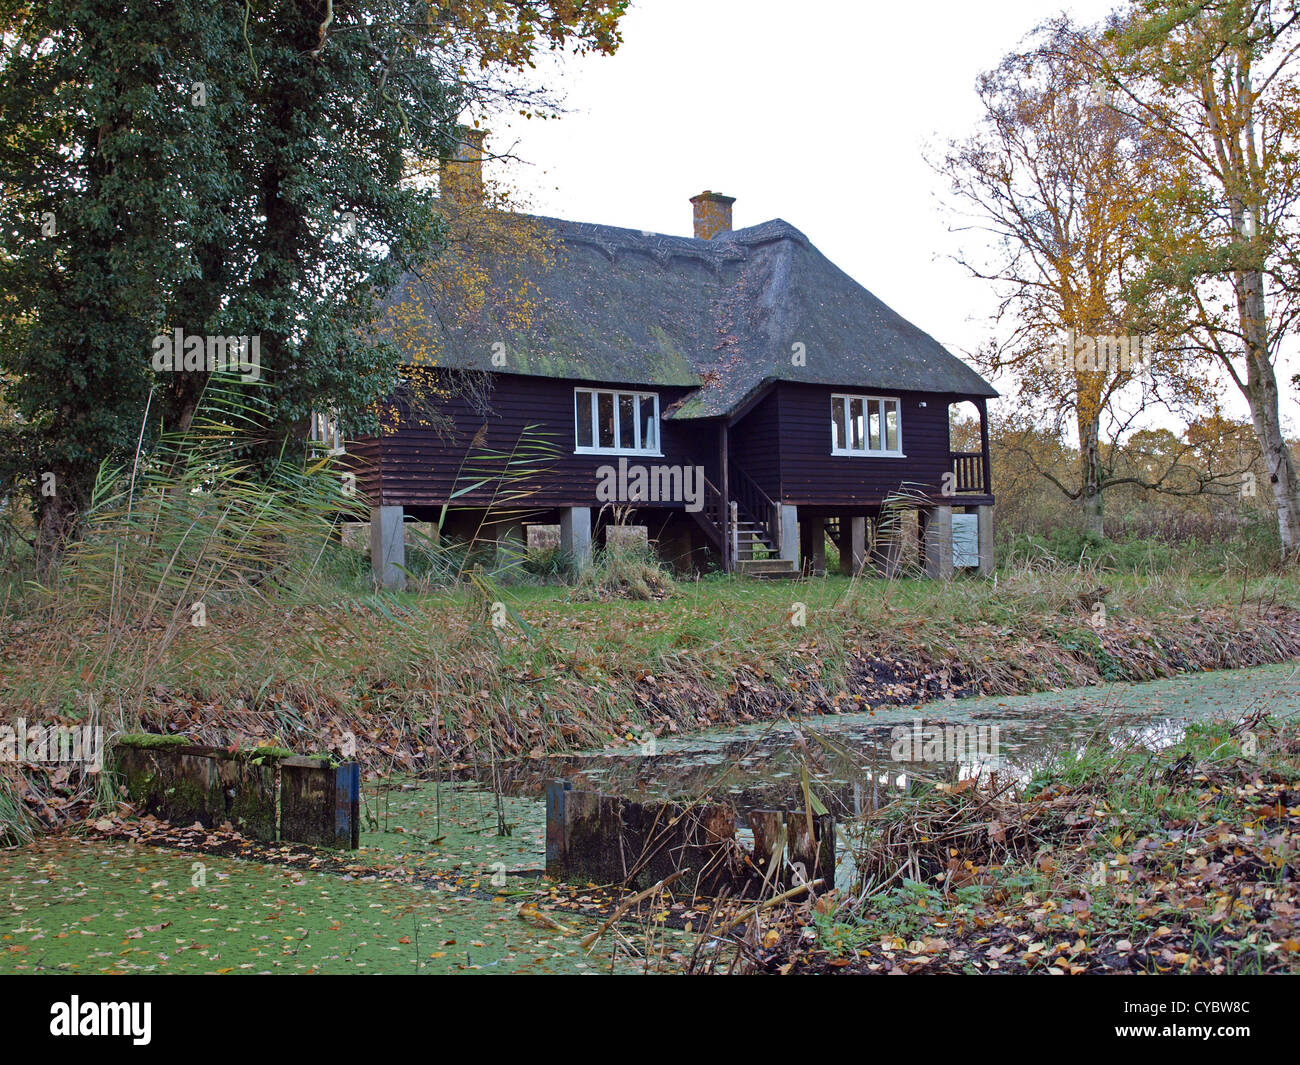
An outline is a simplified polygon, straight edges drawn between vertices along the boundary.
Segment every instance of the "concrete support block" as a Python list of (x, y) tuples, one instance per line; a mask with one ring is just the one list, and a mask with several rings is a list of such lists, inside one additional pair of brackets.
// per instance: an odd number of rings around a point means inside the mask
[(981, 506), (977, 508), (979, 557), (979, 576), (984, 577), (992, 577), (995, 569), (994, 544), (993, 506)]
[(648, 527), (644, 525), (609, 525), (606, 530), (606, 544), (615, 548), (644, 549), (648, 546)]
[(379, 506), (371, 509), (370, 538), (370, 549), (373, 575), (377, 585), (384, 588), (400, 590), (405, 587), (406, 580), (403, 570), (405, 563), (405, 545), (403, 523), (403, 508), (399, 506)]
[(780, 512), (780, 532), (781, 536), (780, 553), (780, 558), (792, 562), (798, 563), (799, 540), (797, 507), (789, 504), (779, 504)]
[(413, 521), (403, 523), (405, 545), (428, 551), (440, 547), (441, 537), (439, 526), (436, 522), (417, 522)]
[(861, 573), (866, 559), (866, 517), (840, 516), (841, 539), (840, 550), (840, 570), (843, 575), (853, 576)]
[(342, 522), (341, 527), (341, 542), (344, 547), (360, 552), (369, 550), (370, 526), (368, 522)]
[(934, 579), (951, 579), (953, 572), (952, 506), (937, 506), (932, 508), (926, 508), (924, 525), (925, 569), (927, 577)]
[(562, 550), (573, 558), (579, 569), (585, 569), (590, 565), (592, 557), (591, 507), (572, 507), (564, 509), (561, 513), (560, 533)]

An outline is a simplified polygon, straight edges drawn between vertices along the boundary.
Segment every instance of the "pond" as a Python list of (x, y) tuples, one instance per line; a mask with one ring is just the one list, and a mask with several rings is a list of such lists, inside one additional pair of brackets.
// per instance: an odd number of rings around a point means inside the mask
[(608, 909), (608, 896), (580, 886), (544, 915), (531, 902), (556, 902), (556, 887), (541, 879), (545, 848), (544, 788), (549, 779), (641, 800), (680, 799), (708, 793), (744, 808), (801, 806), (804, 768), (814, 793), (841, 816), (872, 805), (910, 780), (961, 777), (990, 764), (1016, 775), (1100, 736), (1158, 745), (1174, 741), (1188, 720), (1238, 717), (1262, 708), (1284, 716), (1300, 708), (1300, 669), (1284, 665), (1010, 698), (957, 700), (857, 714), (761, 723), (679, 737), (634, 737), (627, 747), (483, 766), (474, 780), (392, 780), (364, 786), (362, 849), (326, 861), (306, 848), (282, 844), (270, 855), (250, 846), (248, 857), (195, 849), (65, 833), (0, 853), (0, 972), (526, 972), (551, 973), (636, 972), (671, 964), (677, 941), (664, 932), (656, 966), (614, 950), (587, 954), (578, 942)]

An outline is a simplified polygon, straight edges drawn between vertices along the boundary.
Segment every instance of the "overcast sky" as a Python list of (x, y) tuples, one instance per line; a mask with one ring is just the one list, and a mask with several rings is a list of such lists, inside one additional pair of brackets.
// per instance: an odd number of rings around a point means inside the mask
[[(974, 280), (950, 257), (978, 237), (951, 232), (952, 217), (941, 207), (947, 188), (926, 163), (948, 140), (966, 135), (979, 115), (973, 86), (978, 73), (993, 66), (1035, 26), (1063, 9), (1080, 22), (1097, 22), (1116, 5), (1109, 0), (1075, 0), (1060, 5), (1028, 0), (998, 0), (994, 5), (951, 0), (912, 3), (836, 0), (638, 0), (623, 21), (624, 44), (614, 56), (565, 60), (561, 82), (568, 114), (556, 121), (491, 118), (490, 151), (513, 151), (522, 160), (497, 173), (518, 189), (536, 213), (682, 235), (692, 232), (689, 197), (707, 188), (735, 197), (736, 228), (781, 217), (805, 233), (823, 253), (877, 296), (961, 356), (975, 350), (987, 336), (993, 302), (987, 283)], [(1284, 366), (1284, 418), (1293, 430), (1299, 414)], [(1245, 416), (1234, 390), (1227, 398), (1229, 412)]]

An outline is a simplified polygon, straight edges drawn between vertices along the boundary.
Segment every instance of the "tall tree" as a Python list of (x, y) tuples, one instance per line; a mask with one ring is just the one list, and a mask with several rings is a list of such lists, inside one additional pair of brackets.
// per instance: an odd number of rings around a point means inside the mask
[(523, 110), (550, 106), (549, 92), (518, 77), (545, 49), (615, 50), (624, 0), (469, 0), (450, 6), (422, 0), (291, 0), (210, 6), (195, 0), (52, 0), (44, 6), (0, 0), (0, 167), (6, 200), (0, 228), (0, 361), (0, 375), (22, 423), (0, 438), (1, 460), (22, 475), (39, 514), (44, 554), (73, 532), (103, 459), (132, 452), (140, 440), (145, 408), (171, 427), (184, 427), (207, 380), (207, 367), (154, 374), (155, 338), (244, 336), (257, 341), (263, 386), (249, 391), (266, 427), (259, 454), (265, 460), (305, 436), (312, 409), (335, 410), (350, 429), (375, 428), (374, 403), (396, 384), (400, 354), (370, 330), (378, 302), (410, 262), (425, 258), (445, 227), (432, 191), (404, 178), (408, 157), (436, 157), (450, 150), (463, 109), (509, 104)]
[[(1063, 18), (1043, 26), (1025, 51), (1010, 55), (977, 83), (984, 116), (977, 133), (952, 147), (941, 165), (960, 203), (974, 210), (972, 226), (995, 238), (986, 259), (961, 259), (976, 276), (996, 283), (1002, 296), (997, 318), (1004, 331), (982, 354), (991, 371), (1014, 374), (1024, 421), (1062, 432), (1070, 418), (1079, 443), (1077, 468), (1072, 484), (1059, 469), (1034, 467), (1079, 505), (1083, 527), (1102, 536), (1105, 489), (1121, 481), (1116, 472), (1121, 444), (1151, 402), (1185, 403), (1200, 391), (1172, 359), (1154, 365), (1148, 357), (1160, 341), (1129, 301), (1126, 289), (1136, 262), (1137, 217), (1142, 204), (1165, 174), (1159, 147), (1132, 120), (1112, 108), (1096, 83), (1096, 68), (1081, 42), (1090, 36)], [(1042, 449), (1026, 447), (1023, 458), (1033, 465)], [(1146, 487), (1164, 487), (1158, 479)]]
[(1245, 398), (1265, 458), (1284, 558), (1293, 563), (1300, 555), (1300, 480), (1281, 426), (1276, 365), (1279, 349), (1300, 314), (1300, 157), (1297, 153), (1300, 107), (1295, 79), (1300, 27), (1295, 4), (1278, 5), (1265, 0), (1139, 0), (1110, 33), (1120, 57), (1105, 73), (1119, 108), (1171, 145), (1176, 165), (1172, 179), (1147, 203), (1145, 213), (1146, 296), (1165, 300), (1187, 351), (1221, 368)]
[(45, 5), (6, 3), (0, 8), (0, 32), (5, 45), (0, 73), (0, 164), (5, 196), (0, 232), (0, 374), (19, 421), (0, 437), (5, 480), (20, 477), (39, 511), (38, 545), (47, 558), (70, 531), (104, 457), (136, 447), (150, 386), (149, 344), (176, 286), (192, 267), (187, 241), (205, 225), (193, 196), (193, 163), (207, 156), (202, 138), (190, 136), (189, 91), (181, 92), (170, 61), (194, 40), (210, 40), (221, 22), (204, 4), (183, 0), (173, 5), (108, 3), (97, 0), (52, 0)]

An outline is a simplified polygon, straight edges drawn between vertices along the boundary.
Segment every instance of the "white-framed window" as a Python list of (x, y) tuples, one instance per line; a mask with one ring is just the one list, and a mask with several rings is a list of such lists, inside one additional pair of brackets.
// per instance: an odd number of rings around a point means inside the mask
[(831, 409), (832, 456), (880, 456), (903, 457), (901, 434), (901, 407), (898, 398), (866, 395), (832, 394)]
[(658, 395), (654, 393), (582, 388), (575, 388), (575, 454), (643, 454), (660, 455)]
[(346, 451), (342, 433), (337, 417), (331, 412), (325, 413), (313, 412), (310, 419), (309, 442), (325, 449), (330, 456), (345, 455)]

